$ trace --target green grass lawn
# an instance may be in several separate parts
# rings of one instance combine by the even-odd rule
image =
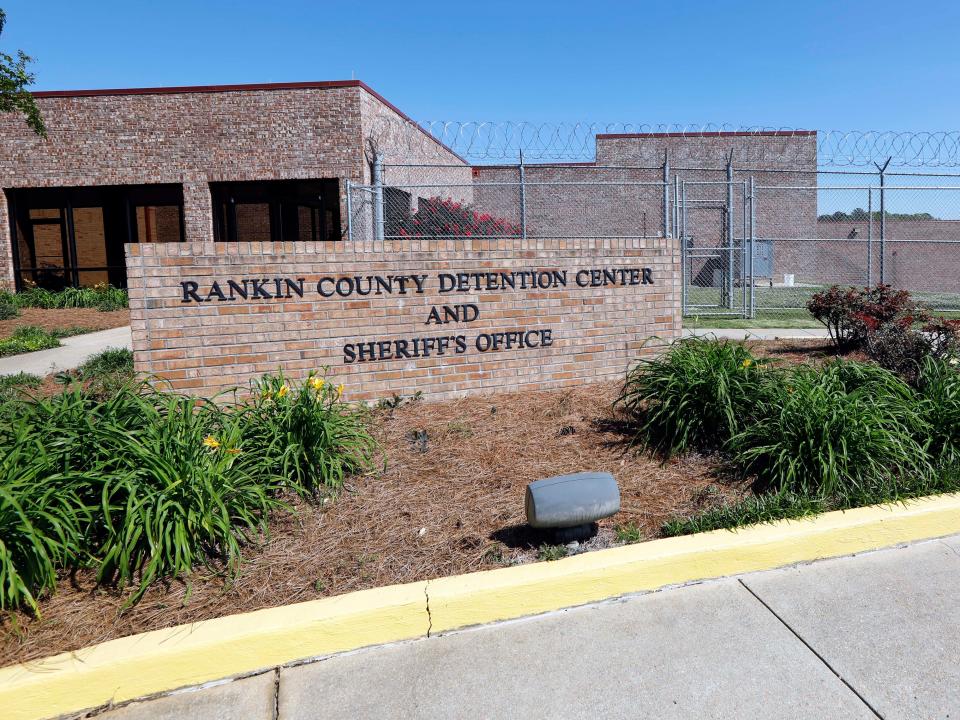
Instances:
[[[804,307],[812,294],[825,288],[820,286],[770,287],[757,286],[754,290],[755,318],[749,319],[734,316],[742,308],[742,297],[740,288],[736,289],[733,310],[716,307],[695,307],[721,304],[719,288],[688,287],[687,292],[687,313],[683,320],[684,328],[819,328],[824,327],[811,317]],[[919,292],[911,294],[917,302],[933,310],[934,314],[952,318],[960,318],[960,293],[932,293]]]

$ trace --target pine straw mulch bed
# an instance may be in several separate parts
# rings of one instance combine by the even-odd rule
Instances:
[[[387,463],[384,471],[351,480],[340,496],[320,505],[298,503],[296,517],[280,513],[271,520],[269,542],[246,551],[241,572],[231,579],[204,569],[183,580],[152,586],[140,603],[121,613],[125,594],[95,587],[88,574],[63,579],[56,594],[41,603],[42,619],[12,613],[4,619],[0,647],[0,666],[25,661],[144,631],[390,584],[417,581],[536,560],[539,545],[553,540],[524,528],[524,489],[531,480],[581,470],[612,471],[622,491],[622,512],[600,523],[598,535],[583,546],[590,549],[614,545],[617,524],[635,524],[647,538],[655,537],[665,519],[745,494],[745,489],[718,479],[714,459],[694,455],[664,464],[628,447],[611,406],[619,387],[608,382],[563,390],[503,394],[440,402],[413,402],[393,410],[377,410],[374,423]]]
[[[10,337],[18,326],[38,326],[49,331],[83,328],[90,332],[125,326],[130,324],[129,309],[102,312],[94,308],[74,308],[54,309],[32,308],[20,308],[18,317],[0,321],[0,339]]]
[[[617,543],[615,527],[633,524],[648,540],[657,537],[662,522],[675,515],[686,515],[745,496],[749,488],[720,475],[718,459],[694,454],[664,463],[628,446],[621,419],[611,407],[620,385],[603,383],[562,390],[502,394],[439,402],[415,402],[374,412],[374,426],[386,464],[382,471],[350,480],[341,496],[318,505],[294,501],[296,515],[279,513],[271,519],[269,541],[247,549],[241,571],[233,578],[202,568],[186,579],[154,585],[137,605],[123,611],[125,593],[95,587],[89,573],[63,578],[56,594],[41,603],[42,619],[8,613],[0,631],[0,666],[22,662],[144,631],[391,584],[409,582],[535,561],[540,545],[554,540],[524,527],[524,486],[535,479],[581,470],[607,470],[615,475],[621,490],[622,512],[599,523],[599,533],[580,549],[600,549]],[[825,363],[836,355],[825,340],[782,340],[747,343],[754,355],[787,364],[799,362]]]

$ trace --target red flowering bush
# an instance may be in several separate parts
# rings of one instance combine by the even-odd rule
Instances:
[[[498,218],[486,213],[479,213],[468,204],[457,202],[449,198],[432,197],[428,199],[421,199],[416,212],[397,224],[396,235],[403,237],[517,237],[521,235],[520,226],[503,218]]]
[[[840,353],[862,348],[871,359],[883,367],[900,375],[909,382],[916,382],[925,358],[937,359],[954,358],[960,355],[960,321],[931,317],[930,313],[913,301],[908,292],[894,290],[885,284],[870,288],[840,288],[835,286],[814,295],[807,304],[808,310],[828,327],[832,340]]]
[[[870,334],[893,325],[903,329],[911,329],[915,324],[929,321],[930,317],[926,310],[916,304],[907,291],[897,290],[883,284],[860,289],[853,287],[844,289],[834,286],[825,291],[815,293],[807,303],[807,308],[815,318],[827,326],[831,338],[838,351],[845,352],[862,347]]]

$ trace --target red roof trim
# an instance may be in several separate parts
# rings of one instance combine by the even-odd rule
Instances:
[[[467,165],[466,160],[438,140],[388,100],[360,80],[339,80],[337,81],[320,81],[247,84],[182,86],[75,90],[39,91],[31,93],[36,98],[103,97],[109,96],[181,94],[287,90],[313,89],[360,88],[381,102],[405,121],[410,123],[440,147]]]
[[[719,131],[697,132],[659,132],[639,133],[597,134],[596,139],[634,139],[675,138],[722,137],[751,137],[755,136],[774,137],[815,136],[818,131],[808,130],[767,130],[763,131]]]
[[[133,88],[42,91],[32,92],[34,98],[112,96],[170,94],[235,92],[273,90],[342,88],[351,87],[362,87],[372,94],[377,95],[360,80],[343,80],[341,81],[326,81],[248,84],[181,86]]]

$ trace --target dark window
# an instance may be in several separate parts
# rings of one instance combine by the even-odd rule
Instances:
[[[178,185],[140,185],[25,189],[7,190],[13,230],[17,284],[19,288],[34,286],[57,289],[69,286],[83,287],[105,282],[118,287],[126,287],[126,271],[123,244],[130,242],[178,242],[183,240],[182,187]]]
[[[211,183],[210,187],[215,216],[215,240],[222,241],[324,241],[341,239],[339,185],[336,179],[319,180],[263,181],[224,183]]]

